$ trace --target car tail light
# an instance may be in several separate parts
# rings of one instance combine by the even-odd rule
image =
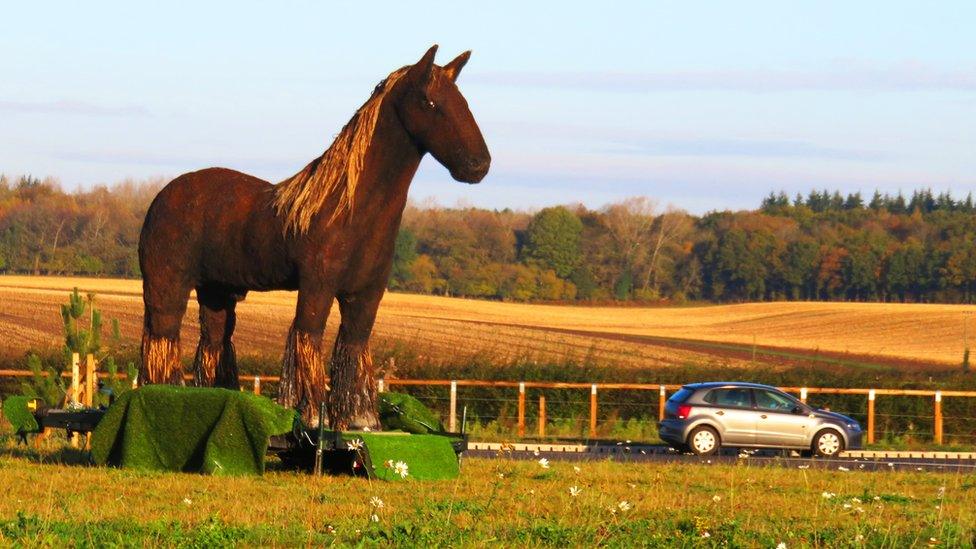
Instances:
[[[677,413],[678,419],[685,419],[691,415],[692,405],[683,404],[678,406]]]

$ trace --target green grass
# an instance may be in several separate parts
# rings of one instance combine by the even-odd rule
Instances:
[[[263,477],[215,477],[174,473],[146,472],[76,465],[84,456],[49,442],[41,451],[26,450],[7,441],[0,456],[0,545],[43,546],[182,546],[186,547],[327,545],[468,546],[576,546],[773,547],[782,542],[788,547],[843,547],[972,546],[976,535],[976,481],[972,476],[924,472],[870,472],[764,467],[605,462],[552,462],[547,470],[535,461],[515,461],[505,458],[464,460],[458,480],[381,482],[349,477],[317,477],[273,470]],[[571,496],[571,486],[581,491]]]

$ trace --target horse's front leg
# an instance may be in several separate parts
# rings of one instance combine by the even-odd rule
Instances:
[[[380,428],[377,404],[377,389],[374,366],[368,343],[378,307],[383,294],[383,287],[376,291],[351,295],[337,295],[341,314],[341,323],[330,363],[330,379],[331,387],[327,402],[327,412],[331,427],[338,430],[370,428],[375,430]]]
[[[334,296],[334,292],[322,286],[302,286],[299,291],[295,318],[289,332],[284,354],[278,402],[286,407],[299,409],[306,424],[313,426],[319,422],[318,412],[327,390],[326,377],[321,355],[322,338],[326,322]]]

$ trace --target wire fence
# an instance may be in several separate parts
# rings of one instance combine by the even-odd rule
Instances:
[[[626,439],[646,441],[657,441],[657,421],[663,419],[666,399],[682,386],[677,384],[605,383],[580,383],[427,379],[379,379],[379,391],[394,390],[411,394],[440,415],[449,431],[463,430],[475,436],[515,439],[519,438]],[[912,389],[803,387],[779,387],[811,405],[853,417],[865,427],[866,442],[933,442],[937,444],[976,445],[976,391]],[[242,389],[274,397],[278,388],[278,376],[241,375]],[[73,367],[61,375],[72,379],[70,387],[86,386],[75,356]],[[0,370],[0,378],[22,378],[31,376],[31,372],[19,370]],[[96,363],[91,383],[106,375],[97,371]]]

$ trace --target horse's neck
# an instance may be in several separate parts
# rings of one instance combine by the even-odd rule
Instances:
[[[357,188],[352,212],[353,220],[357,217],[370,217],[396,212],[396,222],[405,206],[410,184],[420,163],[422,155],[407,133],[392,108],[383,108],[375,130],[373,140],[370,144]]]

